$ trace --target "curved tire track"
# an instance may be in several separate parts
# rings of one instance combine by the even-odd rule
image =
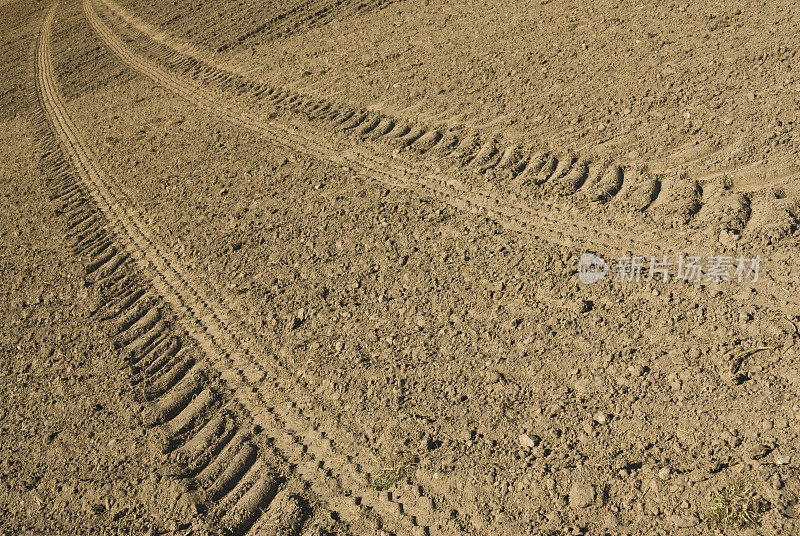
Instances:
[[[554,244],[570,247],[579,244],[590,244],[615,252],[630,250],[661,249],[653,233],[643,227],[634,233],[624,235],[615,229],[604,229],[586,220],[569,207],[548,203],[532,208],[522,203],[513,203],[493,192],[475,189],[454,178],[428,172],[400,159],[389,159],[357,144],[343,150],[326,141],[322,135],[272,121],[267,123],[249,112],[218,101],[200,86],[189,82],[132,50],[98,15],[90,1],[84,0],[84,8],[88,19],[99,36],[116,55],[133,69],[219,119],[261,134],[272,143],[353,169],[359,176],[378,179],[389,185],[406,189],[426,197],[433,197],[460,210],[484,216],[508,228]],[[476,138],[463,138],[450,157],[467,163],[475,159],[482,146]],[[396,140],[412,133],[407,125],[385,118],[363,135],[369,136],[376,132],[379,137],[388,137],[403,128],[403,133]],[[342,125],[357,113],[352,110],[323,104],[317,112]],[[289,106],[292,98],[297,106],[297,96],[288,92],[253,85],[254,91],[266,93],[274,102]],[[195,60],[185,58],[176,62],[186,66],[187,72],[212,72]],[[537,163],[533,154],[523,164],[518,176],[526,176]],[[537,179],[541,184],[550,178],[550,174],[542,174]]]
[[[411,532],[426,533],[419,520],[442,519],[444,513],[413,505],[400,504],[388,497],[369,492],[369,478],[359,466],[337,452],[331,436],[314,431],[289,394],[251,392],[266,380],[280,379],[280,372],[264,367],[265,357],[257,348],[251,348],[236,335],[248,331],[231,318],[231,307],[197,282],[139,222],[124,194],[106,184],[86,149],[79,146],[72,152],[90,181],[96,180],[92,192],[103,198],[108,211],[130,237],[129,253],[155,275],[153,285],[178,313],[215,368],[228,373],[223,377],[231,387],[234,398],[264,423],[265,430],[288,429],[288,435],[273,438],[290,460],[297,461],[299,474],[314,484],[314,491],[357,524],[372,512],[378,512],[382,522]],[[88,20],[112,51],[131,67],[218,118],[259,133],[276,144],[355,169],[363,177],[376,177],[390,185],[403,187],[423,196],[433,197],[465,211],[481,214],[517,231],[561,245],[595,244],[614,252],[646,247],[651,252],[659,242],[653,233],[639,233],[631,239],[610,230],[603,230],[566,209],[543,207],[535,209],[511,203],[493,193],[478,191],[450,177],[428,173],[407,162],[388,160],[365,147],[355,146],[342,153],[318,134],[292,126],[266,122],[219,99],[135,52],[98,17],[88,0],[83,3]],[[535,155],[521,158],[490,143],[478,143],[452,144],[464,162],[495,168],[504,166],[518,170],[515,176],[532,185],[550,184],[588,194],[587,184],[603,184],[603,194],[595,202],[606,202],[631,185],[615,171],[608,173],[581,168],[575,174],[565,162],[574,160],[571,156]],[[287,92],[281,95],[255,84],[250,90],[272,95],[292,108],[304,107],[329,118],[343,129],[357,131],[366,136],[377,130],[398,134],[394,138],[401,144],[413,137],[411,145],[426,136],[389,120],[375,121],[366,114],[321,103],[310,104]],[[661,182],[650,184],[641,195],[645,206],[662,206],[654,202],[661,190]],[[229,86],[239,83],[231,75],[207,70],[203,76]],[[355,501],[342,498],[341,489],[362,491]],[[433,151],[447,138],[440,133],[439,139],[429,144]],[[673,244],[687,241],[676,232]],[[270,409],[258,412],[259,403]],[[287,392],[293,386],[284,382]]]
[[[142,384],[142,400],[148,404],[148,421],[163,428],[165,436],[164,451],[174,452],[198,486],[197,500],[216,504],[208,515],[236,535],[247,533],[251,527],[297,531],[307,516],[302,499],[284,494],[279,501],[293,512],[289,520],[282,516],[261,522],[262,514],[280,493],[281,478],[258,453],[272,444],[292,465],[294,473],[357,533],[373,533],[384,525],[406,533],[426,534],[430,531],[417,520],[437,521],[437,513],[414,504],[401,504],[381,496],[369,486],[369,476],[359,464],[335,451],[333,441],[316,427],[286,392],[302,391],[302,387],[281,380],[279,372],[259,365],[275,360],[246,346],[226,321],[226,307],[190,286],[184,273],[171,254],[150,235],[126,201],[105,176],[68,115],[55,83],[48,46],[56,5],[45,18],[36,48],[36,84],[42,109],[56,138],[44,153],[59,178],[52,186],[62,213],[66,214],[76,252],[87,259],[87,277],[100,296],[93,315],[109,325],[113,341],[128,357]],[[138,284],[133,262],[151,275],[152,291]],[[191,337],[192,345],[170,333],[171,322],[181,323]],[[275,390],[259,390],[266,378],[275,382]],[[244,414],[249,425],[238,423]],[[66,159],[78,173],[74,177]],[[168,318],[168,311],[174,311],[175,319]]]
[[[572,164],[577,161],[600,166],[607,165],[602,161],[584,161],[571,154],[553,154],[507,144],[481,134],[450,126],[441,128],[415,125],[375,112],[355,109],[280,88],[269,88],[209,63],[204,63],[194,55],[182,56],[169,37],[151,27],[111,0],[101,0],[111,17],[118,18],[123,25],[133,26],[145,38],[143,48],[156,60],[204,84],[259,100],[265,97],[277,108],[304,115],[313,121],[322,121],[330,130],[355,132],[359,137],[383,141],[395,147],[412,149],[410,154],[443,156],[454,168],[447,172],[456,175],[466,172],[485,176],[492,187],[480,189],[461,184],[469,195],[488,196],[489,208],[497,208],[493,203],[509,209],[518,208],[528,217],[533,214],[545,217],[543,224],[557,230],[557,222],[563,223],[565,214],[575,224],[565,230],[567,236],[573,235],[581,239],[594,238],[597,245],[607,247],[609,238],[624,250],[633,237],[647,236],[647,248],[658,250],[657,244],[672,242],[673,246],[682,247],[690,240],[696,250],[707,245],[707,234],[700,232],[705,223],[694,217],[708,200],[701,194],[694,209],[687,205],[696,201],[684,199],[695,185],[705,187],[705,180],[677,174],[689,163],[709,157],[724,149],[701,144],[680,150],[669,160],[674,163],[659,166],[657,162],[634,166],[619,166],[618,184],[587,181]],[[325,144],[330,135],[320,135],[303,126],[294,132],[313,142]],[[783,228],[796,229],[800,223],[795,216],[797,200],[786,199],[782,203],[788,207],[789,223]],[[771,231],[757,228],[748,230],[747,235],[767,243],[772,241]],[[626,192],[630,183],[639,180],[641,174],[654,175],[640,191]],[[536,159],[543,153],[557,168],[546,167],[541,172]],[[543,238],[563,244],[570,240],[561,240],[539,228]],[[534,206],[513,201],[520,196],[534,202]],[[511,165],[506,155],[521,155],[521,159]],[[744,210],[737,216],[747,222],[752,213]],[[410,163],[403,163],[412,175],[420,172]],[[358,156],[363,160],[377,155],[373,150]],[[384,164],[401,164],[402,159],[384,159]],[[527,177],[531,169],[540,174],[531,182]],[[652,233],[652,229],[660,225],[666,227],[667,231]],[[615,219],[614,225],[606,225],[610,217]],[[605,242],[599,242],[597,233],[604,236]],[[553,211],[552,218],[546,218],[546,211]],[[653,174],[653,167],[659,168],[659,173]],[[497,196],[498,190],[508,195]],[[764,219],[756,217],[761,226]]]

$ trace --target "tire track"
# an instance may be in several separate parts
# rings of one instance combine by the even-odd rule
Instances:
[[[220,119],[262,134],[273,143],[355,169],[363,177],[378,177],[389,185],[402,187],[424,196],[437,198],[463,210],[483,215],[515,230],[562,245],[572,245],[579,241],[585,244],[597,244],[611,251],[653,251],[663,238],[644,231],[631,238],[615,235],[615,231],[597,231],[597,226],[587,223],[568,210],[542,207],[543,217],[538,211],[522,205],[511,205],[495,194],[478,191],[453,178],[427,173],[406,162],[388,160],[376,155],[366,147],[356,146],[337,154],[337,148],[315,133],[289,125],[264,122],[259,118],[230,104],[220,104],[219,99],[135,52],[100,19],[87,0],[84,4],[87,17],[103,40],[121,59],[146,76]],[[502,147],[496,140],[485,140],[476,135],[465,140],[449,139],[447,133],[439,133],[430,150],[453,147],[444,154],[462,164],[493,169],[501,165],[518,170],[514,177],[523,186],[532,188],[542,186],[572,190],[586,197],[596,196],[594,203],[618,202],[626,191],[630,198],[659,213],[691,217],[699,212],[695,197],[690,196],[687,205],[683,196],[669,197],[670,187],[664,188],[660,179],[627,177],[620,167],[608,162],[584,162],[575,155],[555,155],[547,153],[524,154],[523,149]],[[173,58],[187,71],[229,90],[233,87],[238,94],[257,93],[291,109],[309,111],[344,131],[358,131],[367,136],[377,131],[401,144],[412,138],[411,145],[426,135],[389,118],[376,119],[365,112],[337,106],[320,100],[312,101],[286,91],[279,91],[238,79],[234,75],[198,65],[189,58]],[[235,309],[220,298],[210,308],[234,334],[247,333],[247,326],[239,327],[227,312]],[[389,496],[374,498],[370,504],[387,505],[379,510],[387,520],[397,513],[397,503]],[[172,268],[193,284],[188,288],[199,288],[202,284],[194,280],[174,261]],[[412,530],[425,528],[414,524],[427,515],[411,513],[409,526]],[[703,194],[694,183],[688,183],[689,194]],[[689,240],[677,230],[672,244]],[[403,504],[400,515],[415,511]],[[327,452],[335,452],[333,445],[327,441]],[[661,197],[662,189],[668,193],[668,197]],[[203,295],[214,295],[213,289]],[[335,431],[327,439],[336,438]]]
[[[121,320],[119,345],[134,356],[142,354],[149,358],[139,367],[143,375],[165,371],[144,394],[153,401],[170,395],[154,407],[153,423],[161,423],[172,442],[191,429],[198,431],[184,442],[191,447],[167,447],[202,459],[191,463],[186,472],[206,490],[203,500],[223,501],[218,518],[237,533],[247,526],[257,529],[261,521],[255,517],[253,505],[277,498],[275,480],[255,476],[264,467],[239,440],[230,448],[226,447],[235,436],[224,417],[206,419],[207,408],[222,408],[228,399],[216,394],[217,384],[206,378],[196,363],[208,360],[221,374],[220,385],[230,389],[231,412],[253,412],[253,419],[297,467],[298,473],[312,485],[312,489],[357,526],[372,528],[364,519],[374,520],[373,526],[401,527],[405,531],[422,535],[429,531],[418,520],[443,518],[442,514],[424,506],[396,502],[391,495],[368,494],[369,475],[335,449],[336,435],[315,431],[290,394],[253,392],[266,382],[281,378],[277,372],[260,368],[268,356],[240,341],[238,335],[247,331],[230,318],[230,305],[207,298],[215,292],[202,290],[171,255],[140,223],[141,216],[127,207],[132,204],[106,180],[66,114],[53,85],[49,55],[42,52],[49,45],[44,37],[37,58],[37,78],[49,117],[103,213],[119,231],[125,246],[116,246],[98,232],[96,210],[86,209],[80,201],[80,188],[71,183],[62,185],[64,207],[80,235],[75,238],[90,256],[90,276],[97,278],[97,288],[114,288],[113,298],[103,304],[100,314],[107,320],[119,319],[120,311],[132,311]],[[541,158],[550,175],[577,190],[592,177],[610,184],[622,195],[627,184],[614,186],[616,171],[601,173],[569,156]],[[162,295],[179,316],[177,322],[189,322],[191,336],[200,342],[200,355],[187,357],[162,328],[169,322],[151,301]],[[154,274],[154,294],[145,294],[115,269],[129,263],[128,257]],[[519,161],[516,155],[493,144],[483,144],[476,155],[465,157],[482,164]],[[354,129],[365,122],[353,111],[329,110],[343,128]],[[233,108],[226,120],[251,128],[260,128],[259,122],[249,123]],[[205,461],[210,457],[198,444],[226,458],[224,462]],[[220,109],[209,96],[204,105],[219,113]],[[287,498],[288,507],[302,512],[302,505]],[[356,499],[342,498],[343,492],[356,490]],[[302,137],[312,151],[315,139]],[[318,157],[330,159],[332,154],[320,150]],[[178,85],[180,91],[192,90],[191,85]],[[533,170],[526,177],[536,183]],[[369,517],[376,510],[381,518]],[[397,138],[411,134],[410,128]]]
[[[486,217],[508,228],[561,246],[572,247],[578,244],[591,244],[612,252],[662,250],[651,230],[642,227],[634,234],[624,235],[617,230],[599,228],[582,218],[573,209],[553,203],[539,204],[535,209],[520,203],[512,203],[492,192],[473,189],[456,179],[416,169],[410,162],[385,159],[359,144],[342,149],[333,146],[319,135],[275,122],[266,123],[252,114],[217,101],[199,86],[191,84],[135,52],[100,19],[91,2],[83,2],[87,17],[97,33],[110,49],[129,66],[198,107],[229,123],[259,133],[277,145],[304,152],[317,158],[354,169],[359,176],[379,179],[391,186],[403,188],[427,197],[433,197],[460,210]],[[369,119],[367,114],[329,103],[306,101],[287,91],[254,85],[254,94],[268,96],[276,106],[305,110],[331,123],[340,130],[353,130],[361,136],[387,137],[399,146],[406,146],[425,137],[407,125],[389,118]],[[472,162],[482,162],[485,154],[475,161],[482,149],[496,155],[497,151],[483,146],[477,134],[457,140],[448,139],[448,135],[436,132],[424,139],[430,145],[434,138],[441,140],[429,150],[455,145],[448,158],[466,165]],[[526,156],[518,169],[518,183],[538,186],[550,180],[556,169],[547,174],[540,164],[541,152]],[[181,58],[174,61],[190,70],[212,77],[213,69],[200,66],[196,60]],[[239,86],[248,84],[229,73],[216,74]],[[537,181],[524,182],[533,174],[537,175]],[[594,181],[584,186],[591,188],[597,186]],[[677,238],[683,238],[684,232],[676,231]],[[550,161],[559,162],[555,156],[548,155]],[[375,123],[374,128],[357,128]],[[597,200],[606,200],[602,194]],[[647,242],[641,237],[651,237]]]
[[[734,247],[749,250],[789,243],[800,226],[799,200],[769,191],[746,194],[740,203],[719,202],[734,193],[723,183],[724,196],[716,195],[717,187],[675,174],[652,174],[643,169],[625,169],[610,160],[588,161],[573,153],[558,153],[506,145],[473,131],[419,129],[394,118],[346,106],[254,82],[180,54],[166,43],[154,40],[152,29],[133,38],[145,40],[144,48],[156,59],[152,61],[136,53],[99,18],[90,0],[84,0],[87,17],[111,50],[137,71],[218,118],[259,133],[273,143],[353,169],[358,177],[383,180],[387,185],[406,189],[424,197],[432,197],[459,210],[485,217],[509,229],[562,247],[598,250],[611,257],[628,253],[720,255],[719,237],[724,232],[739,239]],[[254,99],[323,122],[328,130],[319,134],[304,122],[302,126],[265,121],[203,89],[204,85]],[[453,172],[446,175],[396,156],[388,159],[369,147],[368,139],[386,140],[397,148],[410,147],[423,155],[455,164]],[[766,277],[758,282],[771,304],[797,301],[786,289],[788,283]],[[507,176],[500,188],[477,188],[460,180],[466,170],[483,170],[495,177]],[[356,142],[337,145],[331,142],[331,129],[353,135]],[[113,13],[113,1],[102,0]],[[529,203],[516,201],[522,193]],[[139,20],[139,30],[149,28]],[[617,220],[610,219],[614,212],[620,214]],[[218,82],[203,81],[213,76]],[[183,78],[196,79],[195,85]],[[721,216],[715,219],[699,215]]]
[[[265,99],[276,107],[324,123],[328,129],[350,133],[357,140],[343,152],[365,149],[357,158],[369,160],[380,154],[366,148],[362,140],[382,140],[398,150],[408,148],[410,153],[448,163],[452,176],[483,174],[491,184],[489,188],[471,186],[469,177],[463,183],[453,182],[467,193],[458,195],[487,196],[474,206],[512,208],[521,208],[525,217],[546,216],[547,210],[555,213],[544,222],[555,230],[567,220],[575,225],[564,233],[609,249],[610,240],[617,240],[613,252],[652,249],[671,242],[674,249],[693,241],[696,252],[708,246],[707,221],[695,217],[706,204],[717,200],[703,194],[707,180],[679,175],[668,166],[659,168],[659,173],[653,173],[650,164],[641,163],[628,169],[602,159],[588,160],[573,152],[554,152],[510,145],[472,130],[419,126],[372,111],[358,110],[322,99],[305,96],[290,90],[256,84],[243,77],[203,63],[192,56],[180,56],[166,38],[110,0],[103,0],[110,16],[146,35],[143,47],[155,60],[205,85],[247,96],[258,102]],[[765,218],[753,214],[758,225],[746,230],[718,228],[739,236],[755,237],[759,242],[769,242],[772,225],[764,226]],[[406,175],[421,174],[436,181],[443,177],[422,173],[417,166],[399,157],[378,162],[379,171],[393,164],[402,166],[400,173]],[[617,165],[620,176],[610,181],[587,180],[582,170],[588,165],[599,169]],[[329,144],[330,133],[321,134],[295,124],[296,133],[315,143]],[[798,227],[796,211],[789,207],[780,214],[789,216],[788,230]],[[744,209],[736,217],[747,225],[752,213]],[[571,243],[550,235],[543,238],[562,245]],[[560,167],[543,166],[541,158],[544,154],[547,163],[562,163]],[[710,149],[704,148],[687,156],[701,157]],[[680,150],[675,162],[684,162],[686,156]],[[597,242],[597,231],[606,238],[605,242]],[[637,237],[648,238],[634,247]],[[663,225],[670,231],[652,231]],[[526,175],[538,175],[532,182]],[[781,202],[788,206],[792,199]],[[519,204],[518,198],[529,202]]]
[[[430,531],[417,520],[438,520],[437,512],[424,511],[425,501],[402,504],[369,488],[369,475],[351,457],[335,453],[332,439],[313,425],[309,417],[284,392],[303,392],[302,386],[279,381],[281,372],[260,366],[273,360],[264,354],[256,363],[251,350],[226,323],[225,307],[193,289],[171,255],[152,238],[100,170],[92,153],[83,143],[65,108],[54,82],[49,47],[49,35],[55,11],[53,7],[43,25],[36,51],[36,81],[42,107],[52,128],[77,172],[81,185],[71,176],[65,161],[58,161],[56,148],[48,150],[47,157],[56,159],[52,168],[63,177],[54,187],[73,232],[73,244],[80,254],[88,256],[86,273],[102,296],[94,314],[113,325],[114,343],[129,356],[135,369],[147,378],[142,397],[151,404],[151,422],[164,426],[169,450],[186,456],[188,474],[197,479],[201,500],[218,502],[211,517],[236,534],[243,534],[260,523],[260,513],[275,497],[281,482],[257,454],[260,443],[271,442],[293,466],[295,472],[321,499],[358,533],[371,533],[384,526],[395,527],[405,533],[426,534]],[[183,342],[166,333],[171,322],[164,310],[175,311],[175,321],[183,324],[197,348],[188,352]],[[121,269],[130,261],[152,274],[152,291],[137,286],[135,277]],[[297,500],[286,500],[293,505],[295,525],[303,523],[303,507]],[[234,416],[246,413],[253,426],[249,432],[236,423]],[[275,382],[275,391],[259,389],[266,379]],[[103,230],[107,221],[120,245]],[[93,206],[81,199],[84,188]],[[210,379],[210,371],[220,380]]]
[[[480,189],[461,184],[462,190],[456,196],[473,195],[485,198],[476,200],[494,210],[498,206],[521,209],[524,217],[543,216],[543,224],[555,229],[567,219],[576,224],[565,230],[567,236],[594,239],[594,244],[609,248],[609,239],[616,242],[615,252],[643,248],[624,245],[641,236],[647,236],[646,249],[653,250],[659,244],[672,242],[674,247],[683,247],[692,240],[696,252],[708,246],[707,234],[700,232],[706,222],[694,218],[707,201],[702,192],[707,180],[678,172],[693,162],[705,159],[724,149],[701,144],[684,148],[668,158],[673,164],[639,162],[633,167],[619,166],[621,184],[616,186],[589,181],[580,182],[576,188],[560,188],[561,170],[548,169],[553,175],[544,175],[531,183],[518,178],[527,168],[516,161],[512,167],[502,157],[486,160],[475,154],[496,144],[501,154],[523,153],[522,163],[539,164],[535,158],[544,153],[557,160],[566,158],[576,161],[571,152],[553,153],[510,145],[462,127],[431,127],[409,124],[380,113],[354,109],[280,88],[270,88],[190,57],[176,55],[169,38],[150,28],[111,0],[102,0],[109,12],[146,35],[147,43],[143,46],[155,59],[204,84],[212,85],[224,91],[234,88],[239,95],[245,94],[257,99],[267,97],[275,106],[325,123],[327,127],[356,134],[359,139],[383,140],[400,149],[407,148],[422,156],[443,157],[452,164],[452,174],[484,174],[494,187]],[[758,226],[743,232],[761,242],[771,243],[770,228],[782,225],[776,221],[764,228],[765,217],[753,213]],[[786,229],[796,229],[800,224],[796,217],[797,199],[787,199],[781,202],[787,207],[781,214],[790,216]],[[300,126],[292,134],[304,136],[308,141],[325,144],[329,134],[319,134]],[[386,165],[403,163],[401,174],[420,174],[414,165],[394,157],[377,166],[386,171]],[[608,165],[607,161],[578,159],[579,162],[603,167]],[[519,197],[536,202],[534,207],[512,201]],[[541,238],[561,244],[570,244],[570,240],[559,240],[550,235]],[[368,160],[377,154],[373,151],[367,151],[357,159]],[[750,211],[742,211],[737,218],[748,220],[751,216]],[[653,227],[665,226],[669,231],[653,233]],[[390,123],[397,128],[387,130],[376,128]],[[603,222],[610,218],[618,219],[610,227]],[[605,238],[605,242],[597,242],[597,232]],[[442,177],[426,175],[435,182]],[[355,151],[363,144],[356,140]],[[755,195],[769,195],[768,190]],[[545,211],[554,212],[549,219]],[[275,128],[286,128],[272,123]],[[696,200],[695,191],[701,194]]]
[[[31,118],[42,147],[41,166],[47,177],[58,212],[67,219],[68,239],[75,254],[85,260],[86,283],[99,294],[91,309],[91,316],[100,323],[129,362],[146,409],[148,424],[160,427],[163,437],[162,449],[179,468],[205,472],[206,479],[187,474],[191,500],[207,513],[207,517],[233,534],[243,534],[263,526],[262,517],[284,528],[283,534],[298,534],[310,516],[309,510],[287,512],[287,502],[309,502],[291,494],[282,471],[268,462],[269,446],[245,411],[220,380],[201,367],[202,351],[175,330],[164,303],[137,275],[129,254],[109,227],[81,183],[85,177],[76,177],[51,128],[63,137],[69,134],[69,124],[53,86],[49,60],[49,33],[57,5],[53,6],[46,16],[36,47],[36,92],[45,115]],[[72,157],[79,141],[70,136],[60,140]],[[237,468],[236,473],[214,473],[214,468],[229,465]]]

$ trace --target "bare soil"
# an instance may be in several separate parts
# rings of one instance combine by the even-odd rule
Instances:
[[[0,409],[0,534],[415,534],[797,534],[800,487],[800,307],[797,251],[800,234],[800,161],[795,137],[800,81],[795,76],[797,6],[791,3],[585,3],[562,0],[487,3],[414,0],[251,2],[84,0],[49,4],[17,0],[0,4],[4,72],[0,78],[0,203],[2,405]],[[605,279],[586,285],[578,262],[587,251],[610,263]],[[706,270],[695,281],[676,278],[678,258],[701,256]],[[642,263],[641,277],[619,280],[619,259],[634,256]],[[714,281],[709,262],[729,258],[728,281]],[[667,258],[669,278],[647,277],[652,263]],[[734,272],[739,261],[759,258],[759,274]]]

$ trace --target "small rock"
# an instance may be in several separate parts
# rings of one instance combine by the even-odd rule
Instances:
[[[595,421],[599,424],[606,424],[609,420],[609,416],[606,412],[598,411],[593,417],[594,421]]]
[[[721,439],[725,441],[730,447],[734,448],[738,447],[741,443],[741,439],[729,431],[725,430],[721,435]]]
[[[297,315],[293,315],[290,321],[289,325],[289,329],[291,330],[295,330],[299,328],[302,324],[303,323],[303,319]]]
[[[535,435],[532,437],[525,433],[519,435],[519,441],[522,447],[528,449],[532,449],[536,447],[542,439]]]
[[[417,501],[421,508],[425,511],[431,511],[435,508],[435,504],[432,498],[428,496],[420,496]]]
[[[718,460],[712,460],[707,462],[706,466],[708,473],[715,474],[721,471],[725,466]]]
[[[486,374],[486,381],[491,384],[497,383],[501,382],[502,378],[501,374],[499,372],[495,371],[487,371]]]
[[[628,367],[628,372],[634,377],[639,377],[643,376],[645,372],[645,367],[640,364],[635,364],[637,365],[632,365]]]
[[[581,299],[573,304],[573,309],[576,314],[582,314],[591,311],[593,307],[593,302],[589,300],[585,300]]]
[[[671,473],[671,469],[668,467],[664,467],[659,470],[658,475],[659,479],[664,480],[666,480],[670,477]]]
[[[582,482],[576,482],[572,484],[569,493],[569,504],[574,508],[586,508],[592,505],[596,498],[596,492],[593,485]]]
[[[726,372],[721,375],[722,379],[727,383],[733,385],[740,385],[749,379],[746,373],[742,372]]]
[[[773,450],[773,446],[763,443],[753,442],[747,444],[745,448],[745,455],[747,459],[754,460],[760,459],[766,456]]]
[[[586,419],[582,424],[582,427],[584,431],[588,436],[592,436],[594,432],[594,422],[590,420]]]
[[[687,475],[688,482],[695,483],[701,482],[709,478],[709,472],[705,470],[701,469],[696,469]]]
[[[546,515],[548,522],[552,525],[559,526],[563,525],[563,521],[562,516],[560,512],[556,510],[552,510]]]
[[[675,527],[680,528],[688,528],[693,527],[699,524],[699,518],[694,515],[684,515],[674,514],[669,516],[669,520]]]
[[[739,238],[740,237],[736,234],[727,230],[723,229],[720,233],[719,237],[719,241],[722,246],[729,248],[734,247],[734,246]]]

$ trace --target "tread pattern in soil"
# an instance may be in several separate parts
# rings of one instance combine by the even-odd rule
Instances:
[[[677,155],[662,165],[631,167],[605,159],[592,159],[569,150],[560,151],[534,146],[519,146],[467,127],[415,124],[390,115],[256,82],[185,53],[153,31],[142,33],[148,27],[111,0],[103,0],[96,5],[104,9],[106,18],[137,29],[136,43],[152,61],[140,56],[134,68],[162,84],[168,77],[174,91],[234,122],[320,157],[387,177],[390,181],[426,195],[434,195],[461,208],[479,212],[519,230],[524,228],[539,238],[565,245],[581,239],[616,250],[633,249],[636,239],[662,229],[660,243],[667,235],[684,244],[689,237],[702,244],[723,230],[746,239],[749,243],[767,245],[786,239],[800,227],[798,200],[785,198],[778,189],[758,192],[735,192],[723,181],[701,182],[681,174],[681,166],[716,152],[712,150]],[[308,119],[311,128],[302,131],[274,121],[267,125],[243,112],[226,108],[202,98],[183,79],[254,100]],[[128,63],[135,51],[102,20],[92,3],[86,1],[86,8],[95,28],[118,56],[124,48]],[[346,133],[352,138],[353,150],[341,158],[325,139],[324,131]],[[446,167],[445,176],[408,178],[418,173],[408,159]],[[381,158],[380,150],[370,150],[370,141],[385,142],[393,152],[402,151],[409,159]],[[564,205],[571,216],[567,219],[556,211],[548,218],[555,205]],[[625,233],[632,222],[648,232]],[[624,221],[603,230],[609,218]],[[322,135],[312,131],[315,124],[323,127]],[[658,240],[648,239],[648,251]],[[735,197],[740,203],[728,202]]]
[[[164,449],[182,467],[199,504],[207,506],[210,518],[236,535],[276,528],[276,520],[288,524],[275,534],[295,534],[313,514],[308,512],[309,498],[282,493],[285,478],[299,478],[313,496],[324,504],[330,519],[340,519],[355,533],[372,533],[386,526],[410,534],[440,533],[423,523],[433,523],[447,533],[459,533],[457,520],[435,508],[417,485],[414,501],[401,503],[371,486],[369,473],[351,455],[339,453],[330,434],[314,425],[303,404],[291,398],[304,390],[296,385],[285,385],[286,379],[264,364],[275,359],[253,359],[260,352],[245,345],[237,334],[243,328],[229,321],[230,309],[190,283],[191,278],[164,246],[150,234],[124,194],[107,178],[67,113],[54,81],[48,46],[55,7],[47,15],[36,49],[36,89],[44,115],[36,120],[41,132],[44,166],[53,177],[53,195],[66,219],[75,252],[85,259],[87,283],[98,297],[93,316],[107,327],[116,346],[125,353],[140,384],[150,424],[160,426],[164,433]],[[270,456],[285,459],[294,471],[285,477],[270,465]],[[145,284],[137,269],[152,276]],[[277,513],[269,511],[272,504],[281,504]]]

